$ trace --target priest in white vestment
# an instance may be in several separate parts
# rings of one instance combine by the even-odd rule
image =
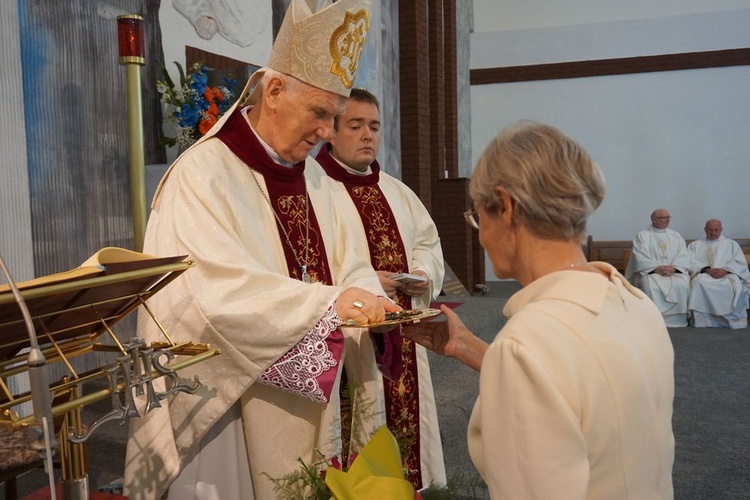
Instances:
[[[721,235],[723,228],[720,220],[712,219],[706,222],[704,229],[706,237],[691,243],[688,247],[695,264],[688,305],[691,316],[691,324],[696,327],[717,327],[737,329],[747,327],[748,292],[750,284],[750,271],[742,249],[738,243]]]
[[[445,272],[440,239],[436,227],[427,210],[414,192],[400,181],[382,171],[376,159],[379,150],[381,122],[378,99],[367,90],[356,88],[350,93],[345,114],[337,117],[334,123],[334,138],[321,149],[316,158],[329,176],[336,181],[333,195],[349,206],[351,213],[357,213],[354,235],[359,255],[368,255],[385,291],[401,306],[407,309],[425,309],[440,292]],[[403,338],[404,371],[398,381],[382,380],[378,373],[374,373],[388,427],[401,445],[401,452],[407,479],[418,489],[434,484],[446,484],[446,477],[433,388],[426,349],[413,341]],[[391,278],[402,273],[421,275],[425,280],[420,282],[403,282]],[[369,332],[362,332],[360,348],[367,352],[372,351]]]
[[[669,228],[671,217],[667,209],[657,209],[651,215],[651,226],[637,234],[633,241],[633,251],[625,272],[626,278],[646,293],[658,307],[668,327],[687,327],[687,305],[690,288],[690,278],[691,260],[685,241],[679,233]]]
[[[197,264],[148,301],[151,309],[174,341],[204,343],[221,349],[221,355],[180,370],[181,378],[199,377],[204,386],[195,394],[179,393],[161,402],[162,407],[131,421],[125,469],[125,493],[132,499],[170,498],[235,500],[276,498],[271,480],[298,470],[298,458],[311,465],[319,456],[334,457],[342,450],[338,399],[343,365],[346,355],[344,334],[337,326],[350,319],[366,324],[383,320],[386,312],[400,309],[387,298],[367,260],[353,251],[347,212],[331,194],[331,182],[320,169],[305,168],[305,159],[317,142],[332,137],[333,117],[342,112],[351,87],[369,23],[368,0],[341,0],[313,14],[305,1],[292,0],[267,66],[253,75],[234,107],[199,141],[179,157],[162,179],[154,198],[143,251],[156,255],[189,255]],[[386,376],[399,376],[401,356],[385,337],[383,348],[370,354],[368,370],[378,365]],[[140,321],[138,335],[150,342],[162,338],[152,321]],[[156,390],[164,391],[163,378],[155,381]]]

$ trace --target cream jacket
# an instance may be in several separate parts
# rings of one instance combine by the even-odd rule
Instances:
[[[488,485],[492,499],[668,499],[673,497],[672,478],[674,443],[671,420],[674,393],[673,350],[664,322],[655,305],[608,264],[594,263],[610,276],[570,270],[548,274],[513,295],[503,312],[510,319],[487,350],[480,372],[480,395],[475,404],[468,435],[470,455]]]

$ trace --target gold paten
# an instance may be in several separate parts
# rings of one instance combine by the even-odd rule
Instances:
[[[387,313],[385,321],[371,324],[362,324],[354,320],[348,320],[342,323],[341,327],[358,328],[366,327],[371,328],[408,323],[415,322],[436,316],[442,313],[440,309],[428,308],[426,309],[404,310],[392,313]]]

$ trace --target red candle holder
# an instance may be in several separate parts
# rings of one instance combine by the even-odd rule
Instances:
[[[117,16],[118,30],[118,37],[119,59],[119,64],[136,64],[145,65],[144,36],[144,18],[138,15],[131,14]]]

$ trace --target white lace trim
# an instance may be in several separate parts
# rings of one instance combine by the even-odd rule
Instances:
[[[326,396],[320,388],[317,379],[320,375],[337,363],[325,340],[342,322],[332,305],[309,332],[294,346],[278,360],[261,374],[259,381],[264,384],[276,387],[282,390],[303,396],[318,402],[327,402]]]

